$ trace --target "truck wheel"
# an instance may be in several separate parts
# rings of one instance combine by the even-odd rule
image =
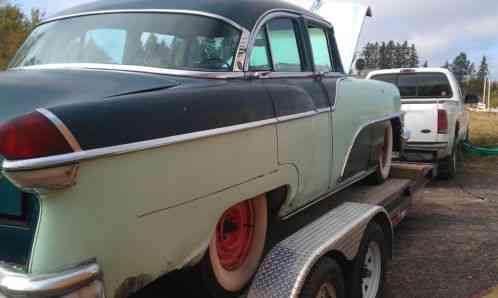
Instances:
[[[345,286],[344,277],[340,266],[333,260],[327,257],[322,257],[312,269],[308,275],[300,294],[299,298],[345,298]]]
[[[439,161],[438,170],[438,178],[443,179],[451,179],[455,177],[457,171],[458,163],[458,154],[457,150],[458,146],[454,145],[452,150],[451,155]]]
[[[263,195],[256,198],[242,202],[230,208],[223,214],[218,223],[216,229],[209,246],[209,250],[201,263],[204,283],[213,296],[217,298],[234,297],[238,297],[241,293],[248,285],[258,268],[262,258],[265,247],[268,223],[268,209],[266,196]]]
[[[384,129],[384,141],[379,151],[377,160],[378,164],[377,170],[370,178],[373,183],[377,184],[381,184],[385,182],[389,177],[391,169],[392,164],[393,148],[393,128],[391,122],[386,122]]]
[[[383,297],[384,284],[387,261],[386,246],[385,237],[382,229],[377,223],[370,223],[365,232],[359,248],[359,252],[354,261],[351,276],[351,298],[378,298]]]

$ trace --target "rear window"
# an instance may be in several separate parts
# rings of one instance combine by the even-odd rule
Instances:
[[[390,74],[373,76],[372,79],[386,82],[394,84],[398,87],[402,98],[450,98],[453,96],[451,87],[446,75],[437,73],[419,73],[417,74]]]

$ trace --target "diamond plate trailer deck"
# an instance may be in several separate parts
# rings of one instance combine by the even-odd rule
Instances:
[[[374,221],[378,222],[380,218],[388,218],[388,223],[386,239],[390,251],[392,240],[392,229],[405,217],[417,190],[423,187],[433,176],[433,166],[428,164],[418,164],[396,163],[392,172],[393,177],[384,184],[379,186],[360,185],[352,187],[334,195],[334,199],[323,200],[308,210],[282,223],[276,231],[272,231],[271,238],[276,244],[266,257],[256,275],[247,295],[250,298],[279,297],[301,297],[301,290],[307,281],[307,276],[318,261],[323,257],[332,258],[336,255],[343,259],[340,263],[344,266],[351,265],[357,256],[364,233],[370,223]],[[341,268],[345,272],[351,272],[349,268]]]

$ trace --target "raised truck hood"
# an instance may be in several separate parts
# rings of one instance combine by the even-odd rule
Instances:
[[[359,40],[364,23],[366,17],[372,17],[372,11],[370,7],[362,4],[350,2],[341,2],[329,0],[287,0],[287,1],[305,8],[319,15],[331,23],[334,27],[335,36],[343,65],[345,73],[350,73],[355,58],[355,54],[357,49]]]

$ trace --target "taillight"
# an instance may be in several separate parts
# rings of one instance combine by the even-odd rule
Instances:
[[[439,111],[438,109],[438,133],[441,134],[448,134],[448,115],[446,110],[444,110],[440,109]]]
[[[59,130],[52,122],[39,112],[35,112],[17,118],[0,126],[0,155],[11,161],[44,157],[74,152],[71,147]]]

